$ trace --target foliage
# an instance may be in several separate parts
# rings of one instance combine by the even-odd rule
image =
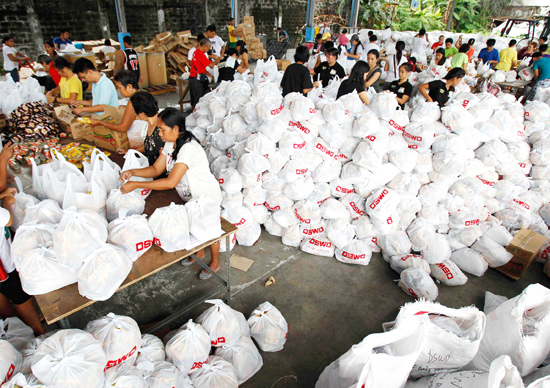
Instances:
[[[411,0],[363,0],[359,14],[359,24],[368,28],[382,29],[389,24],[395,30],[405,31],[409,30],[416,31],[424,27],[427,31],[446,29],[443,16],[452,2],[448,0],[421,0],[418,9],[414,10],[410,8]],[[453,18],[452,30],[463,32],[486,32],[489,28],[492,14],[490,10],[495,0],[461,0],[457,0]],[[508,2],[511,0],[496,0],[497,3]]]

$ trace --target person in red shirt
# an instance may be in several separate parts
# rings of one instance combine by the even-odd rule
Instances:
[[[217,62],[213,62],[207,57],[206,53],[210,50],[211,44],[210,40],[207,38],[203,38],[199,43],[198,48],[194,51],[191,63],[191,69],[189,79],[189,88],[191,96],[191,104],[193,107],[198,103],[199,99],[207,93],[209,81],[208,77],[212,77],[212,74],[208,71],[215,66]]]
[[[43,54],[38,56],[37,61],[44,69],[49,74],[55,85],[51,85],[51,81],[45,83],[45,87],[46,91],[54,89],[58,86],[61,79],[60,75],[53,65],[52,59],[47,54]],[[42,78],[47,78],[46,76]]]
[[[475,39],[472,38],[468,40],[468,44],[470,48],[466,54],[468,57],[468,61],[470,62],[473,55],[474,55],[475,51],[473,47],[474,43],[475,43]],[[462,45],[462,35],[460,35],[458,40],[455,45],[456,49],[457,47],[459,50]]]
[[[438,48],[443,46],[444,45],[444,41],[445,39],[444,35],[440,35],[439,38],[438,42],[435,42],[431,47],[435,54],[435,52]]]

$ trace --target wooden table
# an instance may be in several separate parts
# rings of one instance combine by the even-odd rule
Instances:
[[[509,89],[510,93],[511,94],[518,98],[523,94],[523,91],[525,87],[526,86],[531,82],[529,81],[517,80],[513,82],[499,82],[495,84],[499,85],[502,89],[504,93],[504,89]]]
[[[199,245],[189,250],[185,250],[169,253],[154,245],[138,259],[134,262],[130,273],[116,292],[132,285],[188,257],[193,257],[197,263],[207,270],[208,266],[194,255],[198,251],[216,242],[226,239],[226,247],[230,247],[229,236],[238,231],[236,227],[221,217],[221,224],[223,232],[221,236]],[[49,293],[35,296],[37,302],[47,323],[51,324],[59,321],[61,328],[70,328],[67,317],[76,312],[97,302],[81,296],[78,291],[78,285],[75,283]],[[159,323],[149,329],[151,333],[160,329],[181,316],[188,311],[206,300],[211,298],[221,290],[226,290],[227,303],[231,303],[230,266],[230,250],[226,251],[226,262],[227,278],[224,279],[214,272],[213,277],[220,282],[221,286],[202,298],[177,311]],[[147,199],[144,214],[151,215],[159,207],[168,206],[171,202],[184,203],[174,189],[167,191],[152,191]],[[112,154],[111,159],[121,165],[123,161],[122,155]]]
[[[179,97],[178,104],[180,105],[180,109],[183,113],[183,106],[184,102],[190,102],[190,100],[188,101],[184,101],[185,97],[187,94],[189,90],[189,83],[188,79],[183,79],[182,77],[178,77],[176,80],[179,91]]]

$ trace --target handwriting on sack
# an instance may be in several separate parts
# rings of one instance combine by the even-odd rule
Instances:
[[[135,345],[134,348],[127,354],[116,360],[110,360],[108,361],[104,370],[104,371],[116,365],[120,364],[128,359],[134,355],[137,350],[137,348]]]
[[[431,348],[428,353],[428,363],[445,363],[449,361],[451,357],[451,355],[441,355],[436,353],[432,353],[432,352]]]
[[[153,242],[153,240],[146,240],[142,242],[138,242],[136,245],[136,252],[139,252],[145,249],[149,249],[151,246]]]

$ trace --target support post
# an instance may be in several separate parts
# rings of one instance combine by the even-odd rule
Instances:
[[[102,0],[97,0],[97,6],[99,18],[98,19],[101,31],[102,31],[104,40],[105,39],[110,38],[110,32],[109,21],[107,16],[102,5]],[[117,25],[118,23],[118,16],[117,18]],[[116,4],[115,7],[116,9]]]
[[[234,24],[236,28],[240,22],[240,18],[239,17],[240,13],[239,8],[239,0],[231,0],[231,17],[234,18]]]
[[[316,0],[308,0],[307,4],[306,23],[306,42],[314,42],[315,38],[315,31],[314,18],[315,12]]]
[[[358,23],[358,17],[361,1],[362,0],[350,0],[352,1],[352,5],[350,23],[350,27],[357,27]]]
[[[44,41],[40,24],[39,20],[36,14],[33,0],[24,0],[24,3],[27,14],[27,16],[29,23],[29,27],[33,37],[34,44],[34,48],[38,54],[44,51],[43,45],[43,41]],[[31,56],[30,52],[28,55]]]
[[[453,16],[456,5],[457,0],[453,0],[452,3],[447,22],[446,30],[449,31],[450,31],[452,24]]]
[[[124,0],[115,0],[117,19],[119,30],[119,32],[124,33],[128,32],[127,31],[127,27],[125,13],[124,4]]]
[[[166,31],[165,22],[165,15],[163,7],[163,0],[157,0],[156,2],[157,6],[158,24],[158,29],[159,33]]]

